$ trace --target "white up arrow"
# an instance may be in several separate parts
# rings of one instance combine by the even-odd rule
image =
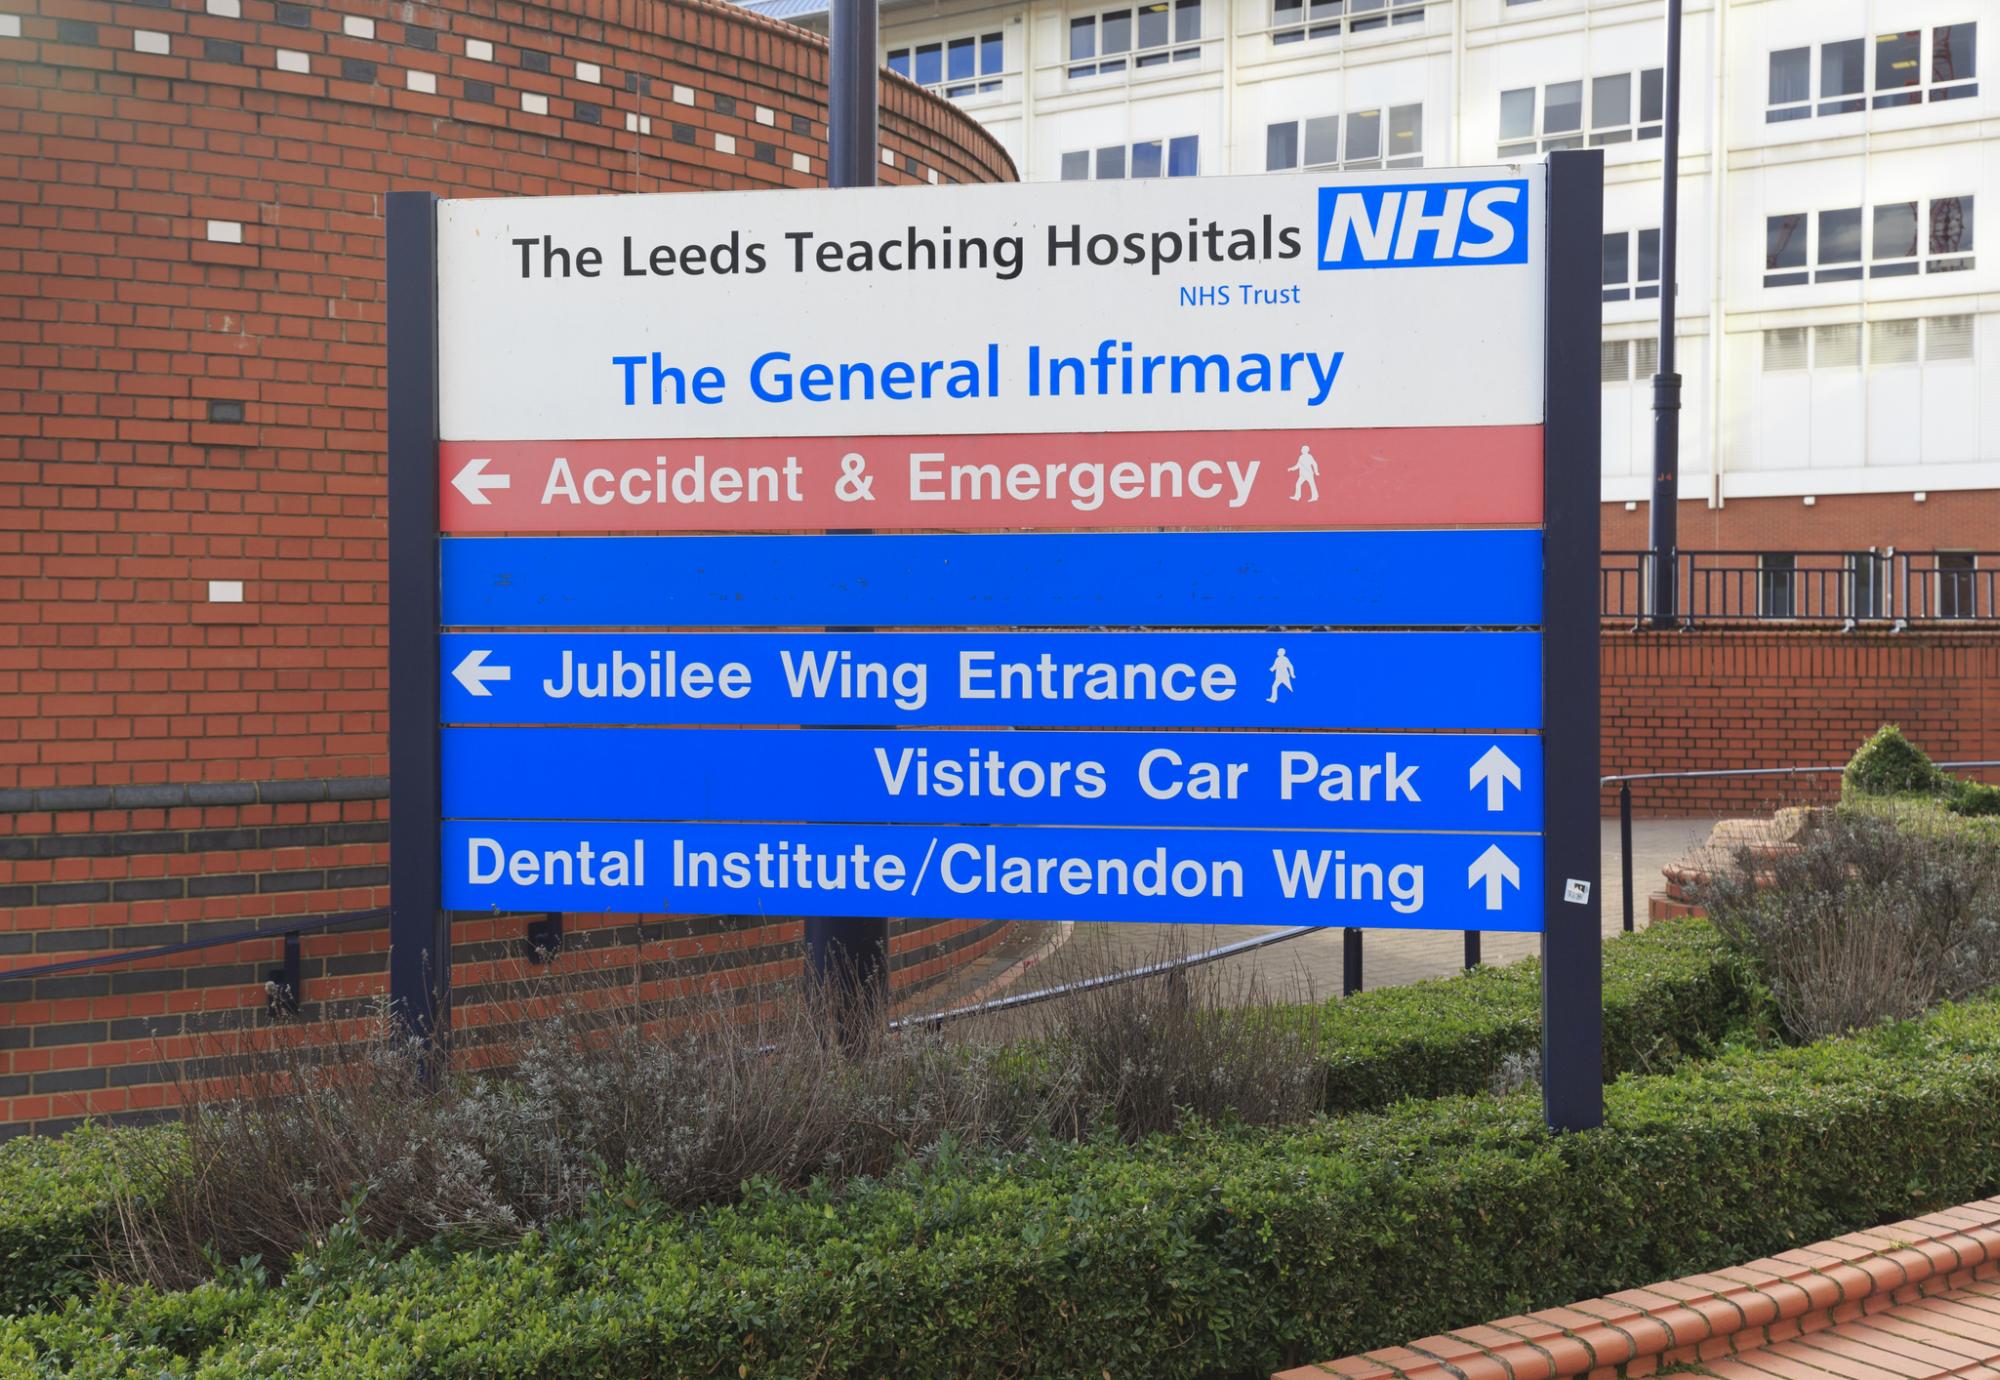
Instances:
[[[1522,785],[1518,766],[1495,744],[1470,768],[1470,786],[1476,788],[1483,782],[1486,788],[1486,808],[1493,813],[1504,809],[1504,786],[1509,783],[1518,789]]]
[[[1502,888],[1503,880],[1519,889],[1520,879],[1519,868],[1495,845],[1491,845],[1468,867],[1468,887],[1474,886],[1483,881],[1485,885],[1485,908],[1491,912],[1502,909]]]
[[[511,477],[505,474],[486,474],[485,469],[492,461],[486,457],[477,457],[469,460],[451,481],[471,505],[488,505],[492,502],[485,491],[489,489],[507,489],[511,487]]]
[[[475,649],[467,654],[451,673],[470,694],[480,697],[489,697],[491,693],[487,681],[508,681],[511,677],[511,668],[503,666],[487,666],[484,661],[491,653],[485,649]]]

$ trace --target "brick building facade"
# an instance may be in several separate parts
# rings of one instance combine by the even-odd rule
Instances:
[[[382,988],[387,878],[383,194],[412,186],[449,195],[595,193],[820,185],[826,173],[825,44],[803,32],[706,0],[290,4],[278,0],[0,0],[0,785],[0,1136],[161,1105],[155,1053],[184,1053],[198,1025],[264,1018],[266,973],[284,961],[284,940],[269,938],[30,978],[7,973],[256,929],[298,928],[305,1015],[348,1007]],[[1009,180],[1013,165],[995,141],[953,106],[905,82],[883,88],[881,180],[889,184]],[[796,970],[797,925],[699,916],[643,925],[648,958],[670,953],[743,982]],[[911,991],[993,946],[1001,925],[907,922],[893,936],[898,986]],[[454,928],[458,997],[469,1004],[520,964],[523,918],[466,919]],[[639,920],[572,919],[570,962],[631,955]],[[323,917],[354,912],[356,923],[320,931]]]

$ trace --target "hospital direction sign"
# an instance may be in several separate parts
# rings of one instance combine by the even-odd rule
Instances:
[[[1528,167],[962,188],[424,202],[435,365],[422,484],[435,586],[423,596],[438,903],[446,909],[857,915],[1544,930],[1549,896],[1596,873],[1550,849],[1574,755],[1560,750],[1553,654],[1570,604],[1550,592],[1562,535],[1552,523],[1550,171]]]

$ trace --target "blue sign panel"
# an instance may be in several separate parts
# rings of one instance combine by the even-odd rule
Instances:
[[[588,824],[448,821],[443,825],[444,907],[458,910],[514,909],[638,913],[703,913],[837,916],[883,914],[909,917],[1520,930],[1540,930],[1541,838],[1471,834],[1379,834],[1191,830],[934,828],[860,825]]]
[[[1404,267],[1484,266],[1526,263],[1528,247],[1528,190],[1526,180],[1501,180],[1399,184],[1367,182],[1322,187],[1318,194],[1319,269],[1323,270]]]
[[[1529,729],[1541,727],[1541,650],[1539,633],[1396,632],[1281,633],[1168,633],[451,633],[441,636],[442,720],[458,724],[857,724],[1054,727]]]
[[[1162,826],[1533,831],[1541,824],[1540,742],[1527,735],[1262,734],[834,729],[458,728],[443,731],[443,813],[453,818]]]
[[[458,627],[805,627],[833,625],[916,627],[1292,626],[1525,628],[1540,624],[1543,538],[1534,529],[1444,531],[1214,532],[888,535],[442,538],[442,622]]]

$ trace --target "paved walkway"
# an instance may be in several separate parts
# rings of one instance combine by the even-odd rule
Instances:
[[[2000,1380],[2000,1197],[1861,1232],[1742,1265],[1455,1331],[1283,1373],[1276,1380],[1601,1380],[1676,1371],[1728,1380]]]
[[[1054,981],[1117,971],[1178,952],[1194,952],[1272,931],[1273,927],[1080,924],[1058,954],[1019,973],[997,995]],[[1291,1000],[1337,995],[1341,991],[1342,931],[1332,929],[1284,942],[1216,965],[1225,992],[1253,981],[1272,999]],[[1460,970],[1464,958],[1461,933],[1372,929],[1363,932],[1365,989],[1403,984]],[[1661,887],[1660,870],[1708,838],[1713,819],[1635,820],[1633,869],[1636,925],[1646,924],[1646,898]],[[1603,821],[1603,923],[1607,936],[1622,929],[1622,892],[1617,820]],[[1489,964],[1508,962],[1537,952],[1538,935],[1487,933],[1482,937],[1482,959]]]

